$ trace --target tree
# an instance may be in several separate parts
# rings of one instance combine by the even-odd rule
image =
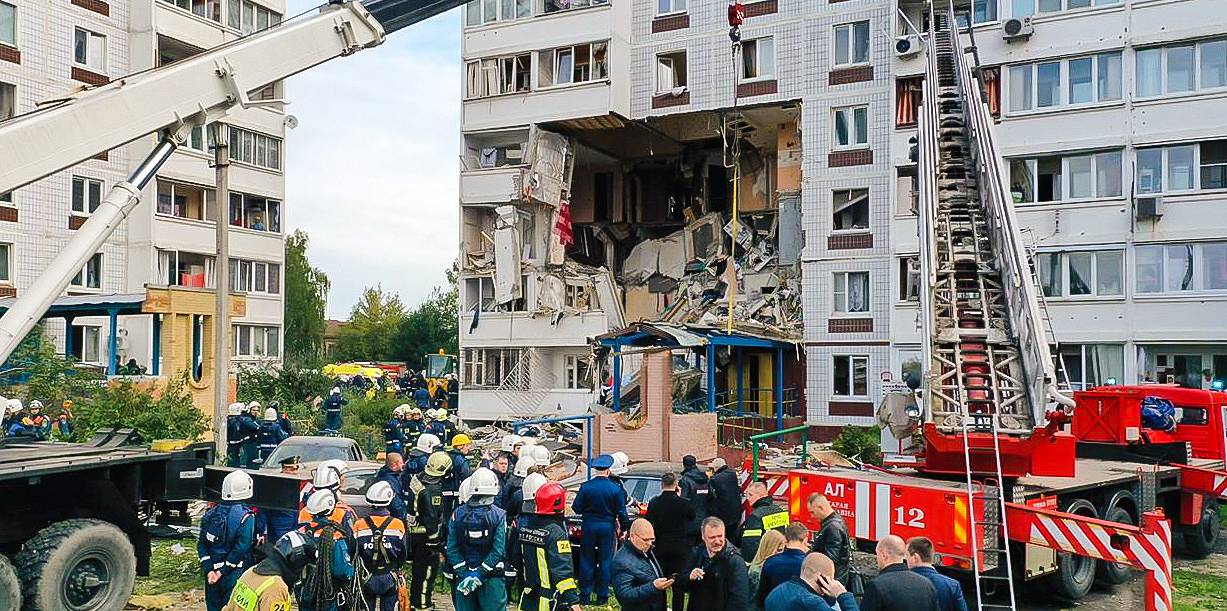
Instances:
[[[416,369],[424,368],[425,364],[422,360],[425,354],[434,353],[441,349],[450,354],[458,354],[458,317],[459,307],[457,274],[454,267],[447,272],[448,286],[446,291],[441,287],[435,287],[430,297],[418,306],[401,324],[395,340],[395,352],[400,360],[404,360]]]
[[[367,287],[359,301],[352,309],[348,323],[339,331],[336,348],[337,360],[390,360],[394,358],[393,349],[393,342],[398,330],[406,317],[406,310],[397,294],[384,292],[380,284],[375,287]]]
[[[300,229],[287,236],[286,243],[284,320],[286,361],[314,364],[323,356],[326,300],[330,285],[327,275],[321,270],[312,266],[307,256],[308,235]]]

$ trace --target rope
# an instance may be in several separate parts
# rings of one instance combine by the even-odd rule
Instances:
[[[316,562],[312,570],[308,571],[302,587],[302,597],[318,604],[334,601],[338,593],[333,578],[333,560],[336,536],[340,531],[338,526],[331,522],[327,522],[314,534],[319,546],[319,550]]]

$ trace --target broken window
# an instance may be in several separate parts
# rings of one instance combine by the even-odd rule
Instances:
[[[896,206],[895,215],[916,215],[918,208],[918,178],[916,166],[903,166],[896,169]]]
[[[914,256],[899,258],[899,293],[898,298],[901,301],[916,302],[919,300],[919,295],[921,280],[919,258]]]
[[[687,84],[687,70],[686,55],[684,51],[669,53],[657,55],[657,68],[656,93],[661,94],[670,92],[678,88],[684,88]]]
[[[853,189],[851,190],[837,190],[833,192],[832,200],[833,220],[833,230],[840,231],[869,229],[869,193],[867,189]]]
[[[206,220],[211,218],[208,212],[209,204],[213,196],[212,190],[202,187],[158,179],[157,186],[157,214],[173,216],[180,218],[196,220]]]
[[[490,277],[477,277],[464,279],[464,312],[471,313],[479,310],[483,312],[494,311],[493,282]]]
[[[774,73],[774,41],[771,36],[742,42],[742,56],[743,62],[742,79],[767,79],[772,77]]]
[[[531,74],[530,70],[531,58],[529,54],[522,54],[511,57],[505,57],[500,60],[500,80],[501,86],[500,93],[511,93],[526,92],[530,90]]]
[[[836,355],[833,358],[833,395],[840,397],[868,397],[868,356]]]
[[[834,45],[834,65],[841,66],[868,63],[869,59],[870,32],[868,20],[854,23],[835,26]]]
[[[565,372],[566,388],[571,389],[586,389],[590,388],[590,364],[587,355],[567,355],[565,361]]]
[[[527,390],[529,379],[527,349],[476,349],[470,348],[463,351],[464,363],[463,373],[465,385],[471,387],[500,388],[515,390]]]
[[[833,145],[837,148],[849,148],[866,146],[868,142],[868,110],[867,106],[836,108],[834,112],[834,135],[835,141]]]
[[[592,298],[591,287],[585,284],[566,283],[565,304],[569,309],[580,311],[586,311],[591,309],[591,304]]]
[[[213,288],[215,283],[214,272],[215,261],[213,256],[196,253],[168,250],[158,250],[159,270],[162,282],[169,286],[205,288]]]
[[[543,87],[596,81],[608,78],[607,52],[608,42],[599,42],[563,47],[539,52],[538,63],[539,69],[538,80],[539,86]]]
[[[160,35],[157,38],[157,53],[159,66],[164,66],[200,53],[203,49],[194,46],[175,39]]]
[[[869,272],[836,272],[834,278],[833,296],[834,300],[834,311],[838,313],[863,313],[869,311]]]

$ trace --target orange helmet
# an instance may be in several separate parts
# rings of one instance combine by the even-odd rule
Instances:
[[[535,496],[535,505],[536,513],[540,515],[559,515],[563,513],[565,508],[566,490],[557,482],[547,482],[538,489]]]

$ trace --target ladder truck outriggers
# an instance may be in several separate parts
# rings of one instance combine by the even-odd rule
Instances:
[[[1008,192],[970,30],[961,32],[950,0],[930,3],[930,32],[925,35],[927,62],[916,146],[920,189],[918,216],[922,275],[928,294],[921,299],[921,325],[926,372],[914,406],[883,413],[883,468],[800,469],[767,476],[786,479],[792,518],[819,527],[805,507],[809,495],[822,492],[846,519],[850,533],[862,547],[889,535],[931,537],[945,569],[964,576],[980,609],[1017,608],[1020,583],[1044,579],[1045,587],[1033,591],[1077,601],[1095,585],[1127,582],[1134,568],[1146,572],[1145,609],[1166,611],[1172,608],[1171,555],[1173,534],[1191,556],[1206,556],[1216,544],[1219,528],[1217,501],[1227,495],[1227,393],[1179,388],[1171,385],[1107,386],[1068,394],[1058,385],[1045,328],[1043,307]],[[1141,403],[1148,398],[1164,399],[1176,406],[1180,421],[1172,432],[1147,429],[1141,421]]]

